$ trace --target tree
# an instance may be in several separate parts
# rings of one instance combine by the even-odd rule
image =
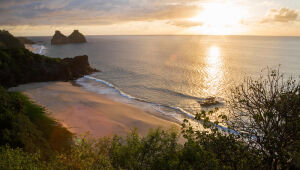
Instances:
[[[230,116],[227,123],[230,128],[238,132],[243,140],[253,148],[257,149],[263,157],[268,169],[286,169],[291,167],[293,162],[299,156],[300,140],[299,141],[300,133],[300,86],[299,82],[291,78],[286,79],[279,71],[279,69],[275,70],[268,69],[266,76],[261,75],[258,79],[246,78],[242,84],[232,89],[230,98],[228,103]]]

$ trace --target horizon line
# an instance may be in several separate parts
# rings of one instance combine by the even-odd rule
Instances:
[[[85,36],[244,36],[261,37],[300,37],[300,35],[262,35],[248,34],[250,35],[244,34],[239,34],[221,35],[215,34],[217,35],[211,34],[82,34]],[[54,34],[52,35],[19,35],[16,37],[46,37],[50,36],[50,37],[54,35]]]

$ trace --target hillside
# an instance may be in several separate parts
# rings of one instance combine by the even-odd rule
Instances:
[[[76,79],[84,75],[92,73],[98,70],[91,68],[88,62],[88,56],[85,55],[81,56],[77,56],[73,58],[67,58],[63,59],[57,58],[52,58],[45,56],[33,53],[26,49],[22,43],[16,38],[6,31],[0,31],[0,86],[9,87],[15,86],[21,84],[32,82],[51,81],[66,81]]]

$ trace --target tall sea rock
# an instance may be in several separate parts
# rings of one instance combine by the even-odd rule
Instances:
[[[51,44],[59,44],[76,43],[83,43],[87,42],[83,34],[78,31],[79,30],[75,30],[67,37],[64,35],[59,31],[55,31],[55,33],[51,41]]]
[[[61,31],[56,30],[54,35],[51,41],[51,44],[63,44],[68,43],[67,37],[60,32]]]
[[[69,35],[67,39],[68,39],[68,43],[83,43],[87,42],[83,34],[81,34],[78,30],[74,30],[71,35]]]

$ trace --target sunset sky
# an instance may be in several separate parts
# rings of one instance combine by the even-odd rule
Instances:
[[[300,19],[299,15],[300,7],[300,0],[0,0],[0,29],[7,29],[15,35],[22,35],[26,36],[37,35],[52,35],[56,29],[61,30],[64,34],[68,34],[74,29],[78,29],[85,34],[92,35],[182,35],[190,34],[195,35],[201,34],[226,35],[266,35],[291,36],[296,35],[300,36]]]

